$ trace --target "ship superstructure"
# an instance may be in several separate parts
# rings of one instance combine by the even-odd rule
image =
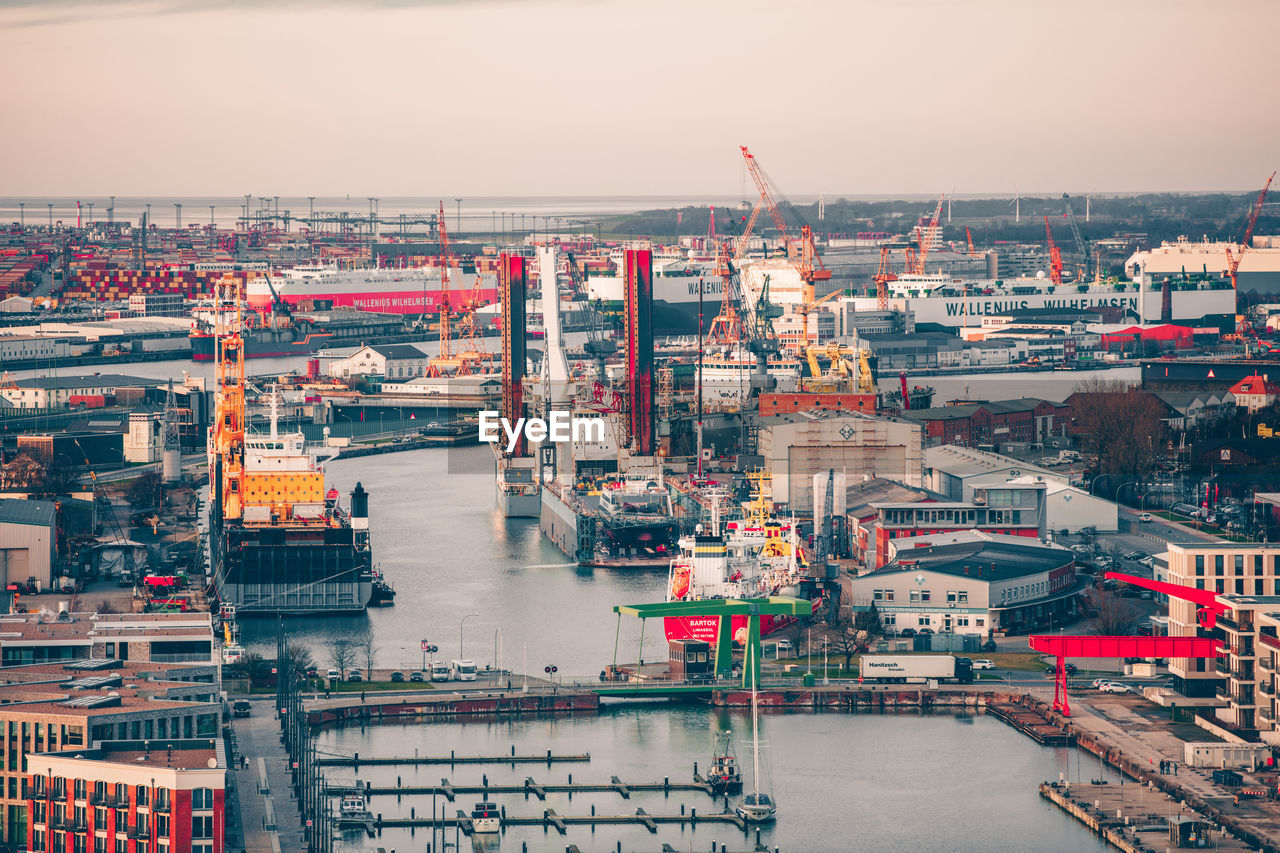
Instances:
[[[711,529],[679,539],[679,555],[671,561],[666,601],[689,601],[713,599],[758,599],[778,595],[797,597],[807,572],[794,523],[773,517],[767,476],[758,474],[751,477],[756,493],[752,501],[743,504],[745,515],[742,520],[727,522],[721,531],[718,501],[714,505]],[[694,639],[716,644],[718,617],[666,617],[665,629],[667,640]],[[772,633],[794,620],[764,614],[761,618],[761,634]],[[746,616],[734,616],[731,635],[738,641],[740,632],[746,632]]]
[[[359,483],[352,492],[350,513],[341,511],[334,490],[326,493],[323,474],[306,450],[303,434],[279,432],[274,391],[270,429],[264,433],[250,430],[246,421],[244,353],[238,283],[231,280],[233,310],[219,313],[216,342],[218,387],[208,445],[211,489],[210,553],[215,594],[221,603],[235,606],[237,614],[305,614],[362,611],[369,604],[374,583],[368,528],[367,495]]]

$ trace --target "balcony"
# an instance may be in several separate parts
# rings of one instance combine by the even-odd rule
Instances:
[[[1277,670],[1271,653],[1265,652],[1259,654],[1257,658],[1256,664],[1259,671],[1273,673]]]
[[[129,825],[125,833],[126,837],[131,840],[145,839],[149,837],[147,826]]]
[[[1224,614],[1216,615],[1215,623],[1226,629],[1237,633],[1241,631],[1240,625],[1233,619]]]
[[[65,830],[70,829],[71,821],[68,817],[54,815],[49,821],[48,825],[50,829],[59,830]]]
[[[1270,634],[1262,633],[1258,633],[1257,638],[1258,642],[1273,649],[1280,650],[1280,639]]]
[[[172,805],[171,801],[164,801],[162,802],[158,801],[152,806],[152,810],[157,813],[164,814],[170,814],[172,810]]]
[[[100,793],[95,791],[96,792],[91,793],[88,801],[91,806],[110,806],[111,804],[112,796],[104,792]]]
[[[29,800],[43,800],[48,798],[47,789],[36,789],[28,783],[24,782],[22,786],[22,798]]]
[[[67,794],[65,789],[60,789],[54,788],[49,795],[49,799],[58,802],[67,802]]]
[[[1271,697],[1276,696],[1274,683],[1271,678],[1266,678],[1258,682],[1257,687],[1258,692]]]
[[[1215,698],[1220,702],[1226,704],[1231,700],[1231,696],[1225,687],[1218,687],[1215,691]]]
[[[1272,709],[1270,703],[1263,703],[1258,706],[1255,713],[1256,719],[1260,728],[1266,726],[1271,727],[1275,727],[1275,713]]]

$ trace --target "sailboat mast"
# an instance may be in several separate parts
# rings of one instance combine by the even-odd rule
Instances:
[[[757,687],[754,662],[754,645],[749,644],[751,660],[752,684],[753,745],[753,794],[759,794],[759,755]]]

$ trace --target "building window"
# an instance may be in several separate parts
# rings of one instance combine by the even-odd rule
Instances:
[[[922,626],[926,626],[930,625],[930,617],[924,616],[918,616],[918,625]]]
[[[45,830],[39,829],[35,829],[33,832],[33,848],[37,851],[46,851],[46,835]]]
[[[169,815],[161,814],[156,815],[156,833],[158,839],[166,839],[170,837],[170,819]]]
[[[210,810],[214,808],[214,792],[212,788],[197,788],[192,791],[192,810]]]
[[[1237,574],[1243,573],[1244,565],[1244,554],[1236,554],[1234,557],[1234,569]]]
[[[94,853],[108,853],[108,845],[106,836],[95,835],[94,840]]]
[[[884,589],[885,601],[890,602],[894,601],[895,597],[895,591],[891,589]]]
[[[197,815],[192,818],[192,838],[200,839],[213,838],[213,815],[207,815],[201,816]]]
[[[927,590],[921,590],[921,598],[922,602],[927,602],[931,601],[931,591]]]
[[[150,844],[149,839],[140,839],[136,842],[135,849],[135,853],[148,853]]]
[[[873,601],[883,601],[883,590],[877,589],[873,591]]]
[[[959,603],[968,603],[968,595],[967,591],[958,591],[958,599]]]
[[[73,853],[86,853],[86,848],[87,844],[85,835],[82,833],[73,833]]]
[[[948,590],[946,593],[946,599],[948,603],[952,604],[956,603],[957,599],[957,595],[956,591],[952,590]]]
[[[911,590],[909,593],[909,603],[920,603],[920,590]]]
[[[149,790],[146,786],[140,785],[136,789],[136,801],[138,806],[147,806],[149,803]]]
[[[980,628],[985,626],[985,618],[975,618],[975,625]]]
[[[1224,573],[1225,555],[1221,554],[1214,555],[1214,566],[1215,576],[1222,576]]]
[[[87,795],[87,787],[86,780],[80,779],[74,780],[74,799],[85,799]]]
[[[213,846],[212,842],[204,842],[202,843],[194,843],[192,846],[192,853],[213,853]]]
[[[96,806],[94,809],[94,823],[96,829],[105,829],[107,821],[107,809],[102,806]]]

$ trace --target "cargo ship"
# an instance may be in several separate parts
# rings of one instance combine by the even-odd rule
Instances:
[[[349,511],[342,511],[336,490],[325,491],[324,476],[306,450],[303,434],[278,432],[278,400],[273,392],[270,430],[263,434],[248,430],[245,415],[244,345],[237,326],[217,329],[218,387],[208,445],[212,497],[208,540],[213,596],[220,604],[235,606],[237,615],[305,615],[363,612],[374,596],[375,580],[369,537],[368,496],[358,482],[351,493]]]
[[[336,308],[352,308],[364,311],[415,316],[438,313],[445,299],[440,268],[431,267],[392,269],[343,269],[327,264],[310,264],[272,272],[266,276],[250,279],[246,284],[246,302],[251,309],[261,311],[271,309],[279,299],[292,307],[305,307],[309,302],[322,301]],[[455,313],[463,304],[474,300],[484,306],[498,301],[496,275],[485,273],[466,273],[459,267],[450,267],[448,299]]]
[[[744,504],[745,516],[741,521],[728,521],[721,532],[718,513],[714,513],[710,533],[699,532],[679,540],[679,555],[671,561],[666,600],[670,602],[712,599],[761,599],[776,595],[801,597],[807,573],[794,524],[773,517],[765,476],[755,475],[756,497]],[[716,644],[718,616],[693,617],[664,617],[667,641],[694,639]],[[794,622],[793,617],[761,615],[761,635],[766,636]],[[735,642],[744,642],[747,630],[747,615],[732,616],[731,635]]]
[[[340,309],[321,311],[297,312],[286,309],[249,314],[243,322],[241,335],[245,358],[303,356],[328,348],[359,345],[399,338],[411,334],[404,315]],[[195,313],[195,324],[189,336],[193,361],[213,361],[216,356],[216,326],[218,321],[209,310],[198,308]]]
[[[1237,273],[1238,287],[1241,292],[1256,291],[1267,294],[1280,293],[1280,236],[1256,236],[1242,255],[1238,244],[1219,241],[1192,241],[1183,236],[1172,242],[1164,242],[1158,247],[1134,253],[1125,263],[1125,273],[1132,281],[1159,287],[1165,278],[1176,281],[1192,277],[1205,276],[1225,280],[1229,262],[1228,249],[1239,262]]]

